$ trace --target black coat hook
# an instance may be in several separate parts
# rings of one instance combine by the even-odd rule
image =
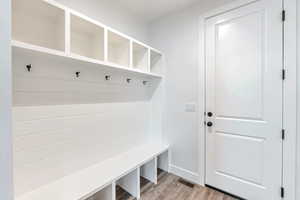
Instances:
[[[80,72],[79,71],[75,73],[77,78],[80,76]]]
[[[30,64],[28,65],[26,65],[26,67],[29,73],[31,71],[32,65]]]
[[[111,81],[111,76],[110,75],[106,75],[105,78],[105,80],[109,81],[110,79]]]
[[[126,80],[127,83],[130,83],[131,81],[130,77],[129,79],[128,77]]]

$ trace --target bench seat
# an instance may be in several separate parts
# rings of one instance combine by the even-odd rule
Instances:
[[[167,145],[147,144],[132,149],[102,162],[79,171],[43,186],[35,190],[16,197],[15,200],[80,200],[85,199],[96,193],[107,186],[116,182],[116,181],[132,171],[140,167],[150,160],[167,151],[168,147]]]

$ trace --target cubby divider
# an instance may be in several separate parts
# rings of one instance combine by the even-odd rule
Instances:
[[[142,165],[140,169],[140,173],[141,177],[142,177],[155,184],[157,184],[157,159],[156,157],[154,158],[143,165]]]
[[[126,191],[131,195],[137,199],[141,198],[140,197],[140,169],[138,168],[128,174],[119,179],[116,183],[119,186]]]

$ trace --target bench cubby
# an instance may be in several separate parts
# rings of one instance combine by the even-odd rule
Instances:
[[[117,185],[127,192],[133,197],[139,199],[140,197],[140,178],[139,180],[140,174],[140,169],[138,168],[120,178],[116,183],[116,185]]]
[[[152,159],[143,165],[142,165],[140,169],[140,173],[141,177],[142,177],[151,182],[155,184],[157,184],[157,159],[156,157]]]
[[[116,195],[115,188],[115,183],[113,183],[105,187],[98,192],[94,194],[90,197],[89,197],[84,200],[115,200],[115,193]]]

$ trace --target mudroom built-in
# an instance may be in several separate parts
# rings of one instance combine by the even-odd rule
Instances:
[[[299,138],[297,134],[299,122],[298,93],[297,49],[299,45],[297,32],[298,6],[296,0],[183,0],[148,1],[144,0],[1,0],[0,7],[0,157],[0,200],[216,200],[234,200],[238,199],[257,200],[296,200],[300,198]]]

